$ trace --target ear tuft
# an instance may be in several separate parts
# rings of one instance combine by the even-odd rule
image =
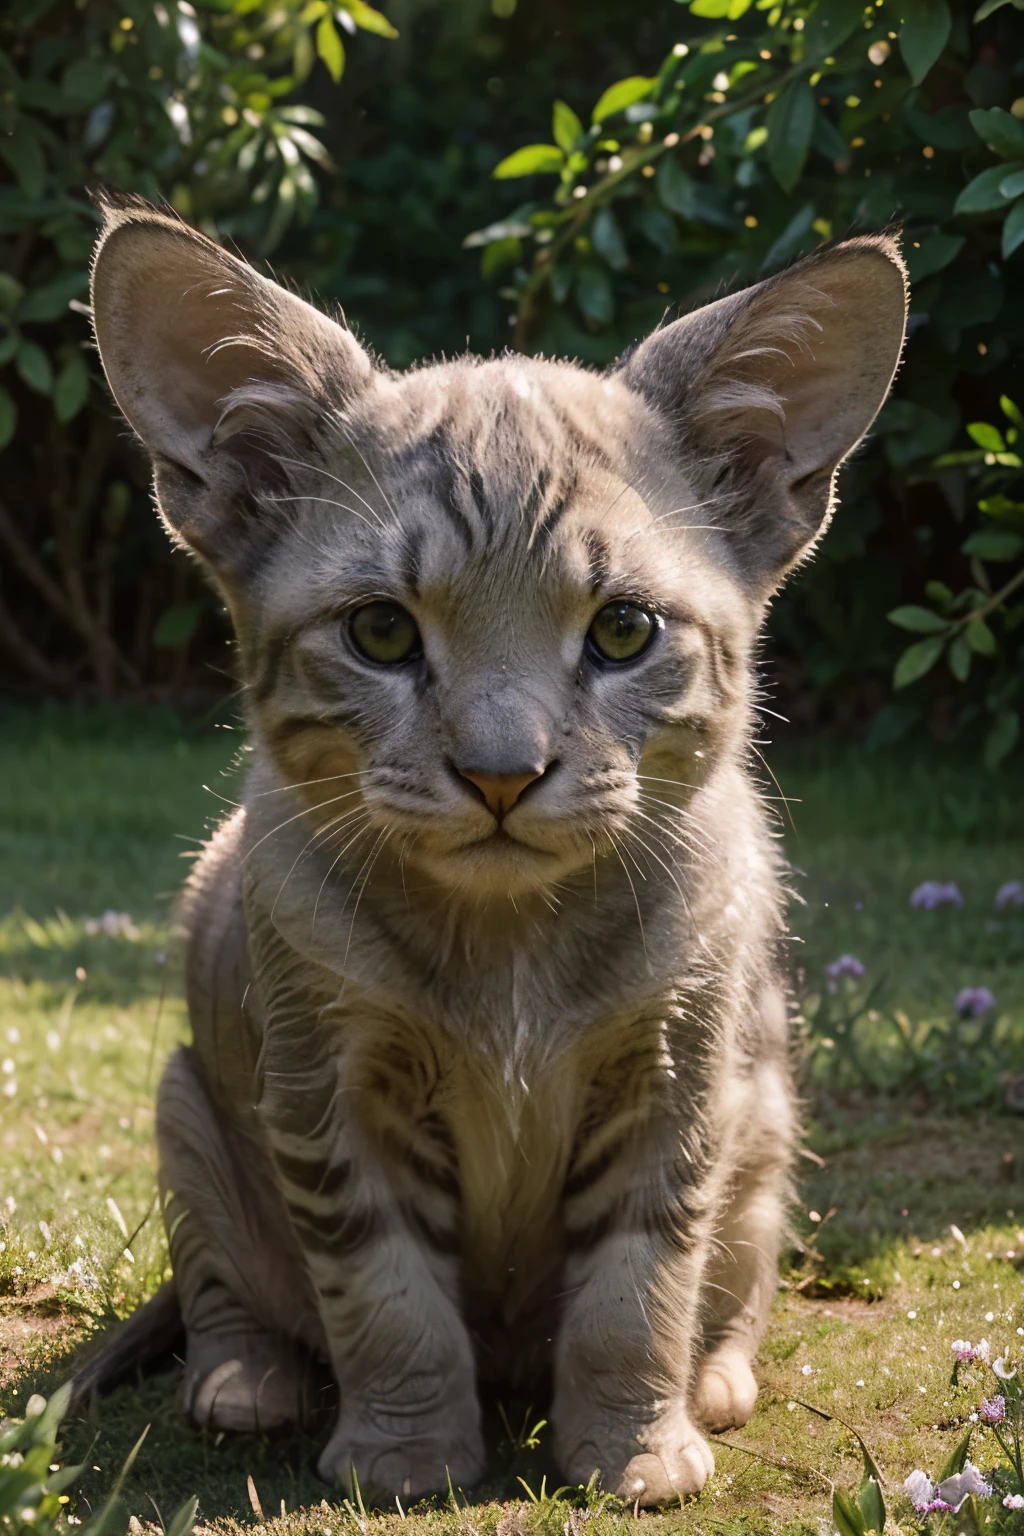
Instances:
[[[317,438],[333,415],[373,382],[373,365],[348,331],[169,214],[133,197],[105,192],[96,197],[105,217],[92,268],[92,302],[97,345],[115,400],[153,457],[158,499],[171,529],[223,571],[242,555],[241,545],[255,534],[254,498],[283,484],[285,460],[315,458]]]
[[[902,351],[907,307],[907,274],[896,241],[887,236],[858,237],[821,250],[767,281],[711,304],[654,333],[620,364],[620,377],[665,418],[706,490],[718,496],[741,567],[759,587],[774,585],[826,527],[832,508],[835,471],[868,431],[889,390]]]

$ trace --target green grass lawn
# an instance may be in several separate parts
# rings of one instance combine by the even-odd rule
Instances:
[[[153,1207],[152,1096],[164,1055],[187,1031],[171,909],[190,851],[237,791],[238,732],[151,711],[10,710],[0,719],[0,1409],[20,1413],[31,1390],[49,1391],[65,1376],[73,1349],[152,1290],[166,1270],[166,1247]],[[956,1336],[1011,1344],[1024,1324],[1024,1121],[1002,1109],[1002,1082],[992,1078],[971,1117],[954,1108],[977,1055],[969,1030],[934,1090],[880,1098],[844,1079],[808,1094],[809,1145],[793,1224],[800,1247],[786,1273],[760,1363],[761,1407],[746,1429],[722,1437],[714,1480],[686,1510],[641,1517],[686,1532],[829,1532],[830,1481],[855,1487],[860,1453],[848,1430],[799,1406],[806,1402],[855,1425],[873,1446],[892,1485],[891,1512],[910,1522],[898,1487],[912,1465],[935,1469],[961,1434],[978,1391],[951,1389],[949,1343]],[[959,988],[984,984],[997,996],[993,1048],[1001,1076],[1024,1069],[1024,908],[993,911],[996,887],[1024,874],[1024,787],[938,758],[934,750],[884,759],[836,749],[791,748],[768,755],[789,807],[782,825],[802,904],[793,909],[794,966],[803,972],[804,1014],[822,1033],[822,969],[844,951],[858,955],[867,970],[853,1012],[876,983],[875,1018],[860,1018],[864,1048],[883,1052],[897,1014],[914,1030],[946,1029]],[[315,1479],[316,1435],[266,1439],[201,1436],[181,1423],[173,1374],[119,1393],[65,1426],[62,1458],[87,1461],[76,1498],[79,1515],[106,1492],[140,1430],[152,1426],[124,1489],[132,1514],[155,1522],[197,1491],[204,1524],[261,1523],[334,1535],[367,1522]],[[408,1520],[483,1536],[577,1536],[587,1523],[604,1532],[633,1511],[539,1496],[557,1485],[543,1428],[534,1447],[521,1442],[545,1404],[492,1404],[492,1466],[484,1486],[414,1512]],[[911,911],[909,892],[924,879],[958,882],[963,910]],[[86,923],[111,908],[132,919],[128,935],[87,934]],[[973,1459],[990,1465],[995,1444],[980,1431]],[[382,1526],[403,1524],[398,1510],[371,1518]],[[1009,1518],[993,1503],[993,1534]],[[247,1484],[251,1477],[263,1514],[254,1513]]]

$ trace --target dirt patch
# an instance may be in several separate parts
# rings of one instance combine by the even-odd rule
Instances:
[[[22,1381],[31,1382],[51,1363],[63,1356],[86,1336],[89,1326],[80,1314],[68,1308],[49,1285],[41,1285],[15,1299],[0,1299],[0,1390],[7,1391]]]

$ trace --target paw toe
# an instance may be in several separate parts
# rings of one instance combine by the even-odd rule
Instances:
[[[662,1455],[647,1453],[633,1457],[628,1464],[616,1491],[621,1498],[647,1507],[699,1494],[714,1468],[713,1454],[703,1439],[696,1435],[690,1442]]]
[[[748,1421],[754,1409],[758,1391],[757,1384],[748,1362],[736,1352],[710,1358],[705,1366],[698,1382],[695,1397],[695,1417],[713,1432],[740,1427]]]

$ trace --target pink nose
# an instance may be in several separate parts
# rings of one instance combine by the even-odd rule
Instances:
[[[479,789],[488,807],[499,822],[514,806],[525,789],[542,775],[543,769],[516,774],[496,774],[459,770],[462,776]]]

